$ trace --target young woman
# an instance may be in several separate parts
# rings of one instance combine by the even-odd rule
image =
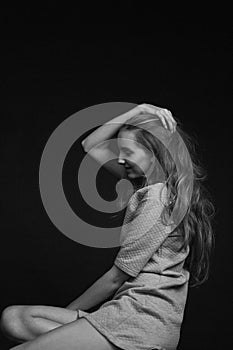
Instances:
[[[189,286],[199,285],[208,279],[210,255],[214,242],[211,219],[214,213],[214,207],[202,182],[204,178],[202,169],[195,159],[193,140],[181,129],[168,110],[147,104],[142,104],[104,124],[92,133],[82,144],[85,150],[96,160],[105,165],[108,170],[120,179],[125,177],[132,182],[134,191],[124,191],[121,196],[119,206],[122,210],[126,205],[126,213],[121,233],[121,246],[111,269],[98,280],[82,295],[65,308],[38,305],[38,306],[17,305],[8,307],[2,312],[1,329],[10,338],[22,343],[11,349],[18,350],[91,350],[108,350],[121,349],[128,350],[177,349]],[[114,156],[105,142],[116,134],[119,151],[118,160],[109,162]],[[101,306],[94,312],[86,311],[101,302]],[[176,129],[181,137],[175,139]]]

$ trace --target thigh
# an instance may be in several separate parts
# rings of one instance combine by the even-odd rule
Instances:
[[[86,320],[86,319],[82,318],[78,320],[65,325],[55,329],[47,333],[43,334],[39,336],[33,340],[17,346],[10,350],[49,350],[62,350],[66,349],[73,350],[122,350],[121,348],[117,347],[112,343],[97,330]]]
[[[27,314],[28,316],[44,318],[58,323],[63,324],[69,323],[74,321],[77,320],[78,312],[79,311],[72,310],[65,308],[53,306],[41,305],[23,305],[22,308],[23,312]]]

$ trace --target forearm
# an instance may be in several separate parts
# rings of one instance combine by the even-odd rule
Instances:
[[[80,309],[85,311],[97,305],[103,301],[107,299],[116,292],[116,291],[119,287],[116,283],[112,282],[106,274],[105,274],[100,278],[80,296],[67,306],[67,308],[74,310]]]
[[[136,107],[112,119],[101,126],[92,133],[84,140],[83,139],[84,146],[86,150],[90,150],[93,147],[111,138],[117,131],[127,120],[136,115],[140,113],[140,110],[137,105]]]

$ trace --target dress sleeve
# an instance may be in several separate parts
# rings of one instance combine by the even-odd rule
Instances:
[[[150,258],[165,240],[171,231],[168,226],[165,226],[161,221],[160,217],[163,210],[166,199],[167,190],[165,186],[160,193],[161,188],[160,184],[156,184],[149,187],[148,191],[145,194],[144,188],[139,190],[132,196],[131,207],[135,208],[135,212],[130,212],[128,207],[121,231],[121,247],[113,263],[122,270],[131,276],[136,277],[138,274],[146,264]]]

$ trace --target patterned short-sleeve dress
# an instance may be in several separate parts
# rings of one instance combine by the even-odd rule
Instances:
[[[164,183],[157,183],[140,189],[133,194],[129,201],[121,232],[121,246],[115,259],[114,264],[131,276],[115,293],[110,301],[105,302],[96,311],[89,313],[79,309],[79,318],[84,317],[103,335],[111,342],[118,347],[125,350],[147,350],[158,349],[175,350],[178,345],[188,290],[189,272],[183,267],[185,259],[189,252],[189,247],[177,252],[183,240],[172,227],[164,225],[161,221],[160,216],[167,198],[167,189]]]

